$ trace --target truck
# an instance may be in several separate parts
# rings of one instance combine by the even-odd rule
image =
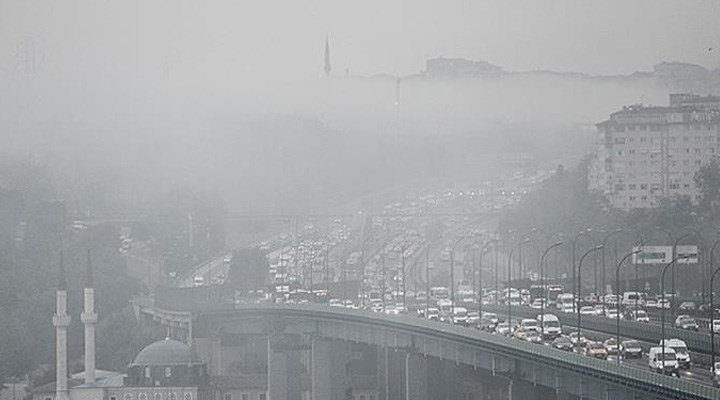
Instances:
[[[562,312],[571,313],[575,311],[575,298],[574,294],[570,293],[564,293],[557,296],[556,301],[556,308]]]

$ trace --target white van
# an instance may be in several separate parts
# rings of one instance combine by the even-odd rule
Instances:
[[[622,299],[622,305],[627,306],[634,306],[636,305],[640,307],[644,306],[644,302],[643,297],[641,292],[628,291],[630,292],[624,292]]]
[[[556,301],[556,308],[563,312],[570,313],[575,312],[575,298],[574,294],[570,293],[564,293],[557,296]]]
[[[649,368],[652,370],[660,373],[678,375],[678,363],[675,352],[672,348],[666,347],[664,351],[665,357],[663,361],[663,347],[651,347],[649,354]]]
[[[536,319],[537,319],[538,323],[542,323],[544,325],[542,328],[542,333],[543,337],[549,339],[553,339],[561,336],[562,332],[562,328],[558,317],[553,314],[545,314],[543,315],[538,315]]]
[[[674,338],[672,339],[665,340],[665,343],[661,340],[659,344],[661,346],[665,345],[667,347],[672,349],[676,355],[677,361],[680,367],[689,368],[691,363],[690,356],[686,343],[682,340]]]

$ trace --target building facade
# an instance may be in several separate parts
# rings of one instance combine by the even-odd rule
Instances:
[[[694,175],[702,167],[718,156],[720,149],[720,97],[700,96],[689,94],[672,94],[670,98],[670,106],[657,107],[637,105],[628,106],[610,115],[609,119],[596,125],[597,129],[596,146],[589,170],[589,188],[603,194],[614,207],[624,209],[648,208],[658,206],[661,200],[685,196],[695,203],[698,199],[699,193],[694,181]]]

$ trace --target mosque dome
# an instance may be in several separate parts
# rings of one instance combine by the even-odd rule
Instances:
[[[198,364],[202,363],[196,353],[192,351],[191,347],[184,343],[170,338],[150,344],[140,351],[131,365],[134,366],[162,366],[183,365]]]

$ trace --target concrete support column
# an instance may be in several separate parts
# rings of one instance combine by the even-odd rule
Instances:
[[[332,382],[330,378],[330,374],[331,356],[330,358],[331,348],[326,341],[314,337],[311,342],[311,400],[332,400]]]
[[[287,335],[277,334],[272,334],[268,336],[268,348],[267,352],[268,366],[268,400],[301,400],[302,390],[301,384],[302,374],[302,367],[300,349],[292,345],[299,340],[294,340]]]
[[[421,355],[411,354],[407,353],[405,357],[405,400],[428,400],[428,367],[427,359]]]

